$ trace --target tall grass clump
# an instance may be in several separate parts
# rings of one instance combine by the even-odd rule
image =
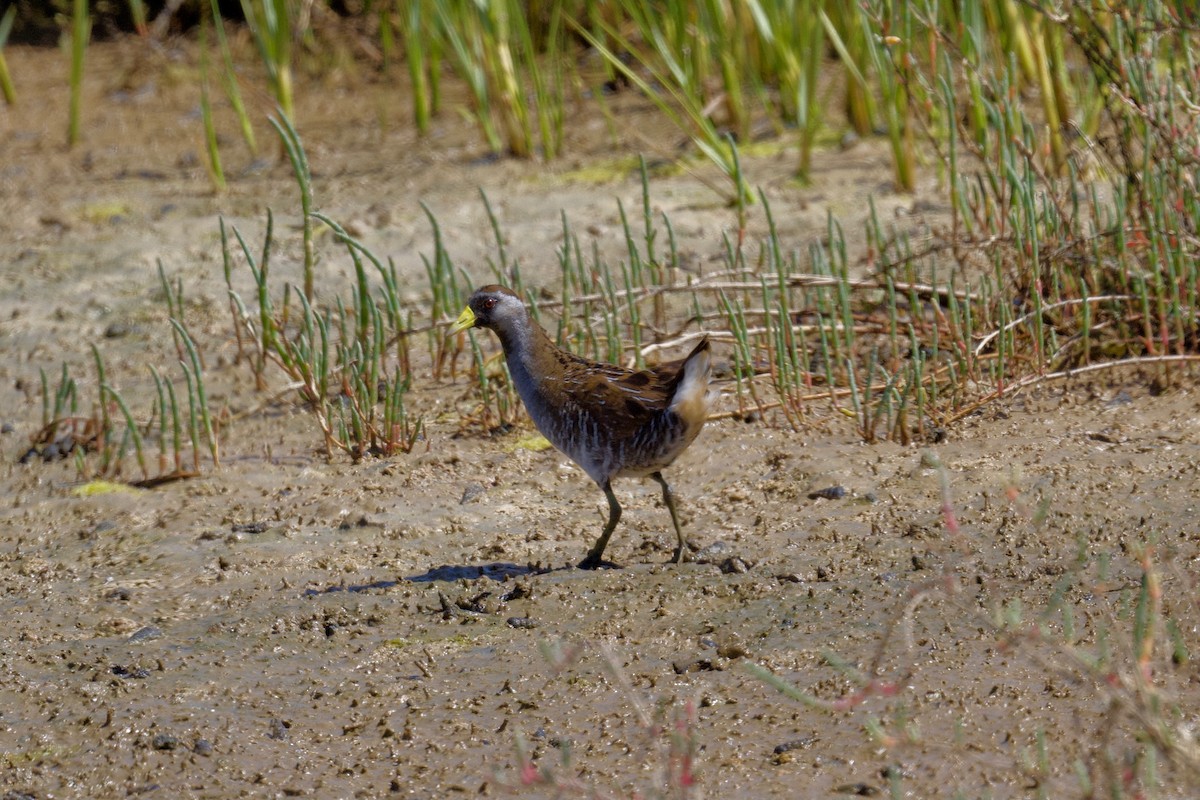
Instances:
[[[412,450],[424,429],[421,420],[409,414],[405,401],[413,380],[408,346],[413,319],[400,302],[395,264],[383,262],[330,218],[311,209],[311,178],[301,140],[286,119],[274,123],[292,162],[301,194],[305,233],[305,259],[302,286],[274,279],[272,259],[276,246],[273,215],[269,212],[262,248],[254,250],[236,227],[232,231],[236,252],[223,220],[221,226],[223,268],[238,345],[238,360],[248,363],[260,391],[270,388],[270,373],[278,370],[287,381],[285,393],[293,393],[311,411],[319,429],[327,458],[341,451],[356,460],[372,455],[389,455]],[[338,296],[324,306],[316,301],[310,262],[313,220],[328,226],[346,250],[355,271],[355,290],[349,298]],[[234,274],[239,257],[252,275],[254,298],[247,303],[234,288]]]
[[[299,33],[293,29],[296,21],[292,0],[240,0],[245,19],[252,34],[276,101],[286,117],[295,120],[294,105],[293,38]]]
[[[564,53],[563,19],[558,4],[552,4],[548,28],[536,39],[526,4],[513,0],[450,0],[432,5],[435,11],[436,53],[444,53],[456,73],[466,82],[472,96],[468,116],[478,125],[491,151],[528,159],[540,153],[547,160],[555,158],[562,144],[566,79],[572,68]],[[417,91],[424,91],[430,72],[422,43],[410,53],[410,73]],[[409,10],[409,35],[418,37],[423,28],[420,3]],[[415,111],[419,123],[433,106],[432,98]]]
[[[441,94],[440,63],[442,59],[442,38],[438,34],[438,6],[431,0],[411,0],[406,3],[399,3],[397,7],[402,33],[411,89],[411,100],[414,123],[419,135],[428,133],[432,117],[440,110]]]
[[[858,250],[833,216],[822,239],[800,248],[780,241],[765,194],[761,197],[767,233],[760,241],[745,241],[749,198],[738,198],[738,236],[726,236],[721,260],[702,274],[682,272],[673,246],[671,220],[645,217],[639,226],[619,203],[627,256],[613,263],[581,248],[565,217],[557,302],[527,295],[540,315],[544,308],[559,313],[557,340],[583,354],[636,366],[686,345],[692,333],[669,324],[666,309],[694,320],[731,348],[736,414],[771,417],[796,427],[814,404],[828,404],[849,417],[864,440],[936,441],[950,423],[1022,388],[1095,370],[1131,366],[1149,370],[1163,383],[1184,363],[1197,360],[1200,277],[1186,247],[1198,203],[1187,166],[1200,134],[1180,118],[1178,99],[1193,103],[1197,87],[1184,28],[1148,31],[1129,20],[1098,16],[1078,5],[1064,19],[1019,14],[1005,23],[1011,40],[1038,33],[1054,85],[1057,59],[1048,49],[1071,50],[1084,85],[1116,87],[1103,100],[1103,123],[1111,133],[1100,147],[1077,147],[1062,164],[1045,138],[1044,108],[1021,103],[1021,85],[1036,77],[1041,45],[1031,44],[1034,71],[1026,76],[1019,57],[987,62],[987,9],[966,4],[958,17],[938,17],[923,6],[896,5],[887,18],[869,16],[885,9],[868,4],[855,19],[863,34],[881,27],[896,37],[873,39],[875,56],[865,75],[893,73],[891,127],[895,150],[915,154],[922,139],[939,163],[949,196],[949,224],[916,240],[910,231],[868,213]],[[431,287],[459,296],[456,270],[440,256],[429,268]],[[944,52],[957,29],[978,60],[973,64]],[[849,45],[831,17],[823,35],[849,53]],[[652,20],[646,35],[668,38],[668,22]],[[457,308],[438,311],[449,321]]]
[[[6,104],[10,106],[16,104],[16,93],[8,66],[3,52],[14,22],[16,14],[16,5],[11,5],[0,18],[0,93],[4,98]]]
[[[571,25],[605,60],[608,66],[649,98],[672,122],[689,135],[696,148],[735,184],[731,196],[747,195],[747,188],[741,183],[731,143],[740,135],[745,138],[749,122],[741,88],[741,70],[737,56],[741,51],[722,54],[732,43],[723,4],[714,2],[696,5],[671,3],[667,14],[633,0],[619,0],[622,12],[629,18],[639,42],[613,24],[600,19],[595,32],[576,20]],[[707,91],[712,69],[709,56],[721,55],[721,74],[728,81],[723,99],[734,134],[718,125],[710,106],[717,100]],[[628,64],[625,54],[629,54],[634,62]]]
[[[238,81],[232,56],[225,30],[224,22],[220,14],[218,0],[210,0],[210,7],[212,23],[224,67],[221,73],[222,83],[226,96],[239,122],[239,130],[252,156],[257,154],[257,143],[251,120],[246,108]]]
[[[66,40],[68,44],[70,57],[69,84],[70,89],[68,131],[67,139],[69,147],[73,147],[80,139],[80,118],[82,110],[82,93],[86,50],[91,31],[91,18],[87,0],[73,0],[70,33]]]
[[[227,188],[220,154],[217,134],[209,94],[209,60],[207,36],[207,18],[202,15],[199,35],[200,83],[201,95],[200,100],[202,121],[204,128],[205,149],[208,156],[209,172],[217,192],[222,192]]]

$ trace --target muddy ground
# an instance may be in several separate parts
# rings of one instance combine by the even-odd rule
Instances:
[[[1129,677],[1140,543],[1156,541],[1166,609],[1196,653],[1196,505],[1200,487],[1200,410],[1195,375],[1112,372],[1031,389],[952,425],[938,445],[862,444],[848,418],[816,402],[798,433],[776,420],[713,422],[671,472],[699,563],[666,565],[674,540],[655,485],[626,479],[615,486],[626,512],[608,553],[626,568],[586,573],[572,568],[599,531],[605,504],[599,489],[559,454],[512,447],[520,434],[458,436],[467,381],[418,381],[410,406],[427,420],[427,439],[410,455],[355,463],[321,458],[315,425],[299,407],[255,393],[245,367],[236,365],[219,259],[219,214],[260,242],[266,207],[276,210],[285,238],[274,269],[296,280],[296,189],[258,112],[266,159],[251,159],[220,108],[230,190],[214,197],[205,171],[192,52],[125,42],[90,49],[82,145],[66,151],[66,65],[58,50],[7,49],[22,104],[0,111],[0,612],[0,785],[7,797],[548,796],[549,788],[519,787],[522,745],[539,766],[612,797],[653,796],[679,780],[671,739],[694,742],[690,792],[709,797],[953,796],[1086,797],[1079,773],[1144,775],[1123,694],[1071,660],[1106,637],[1118,673]],[[623,247],[616,198],[636,209],[641,188],[625,157],[672,157],[681,139],[635,96],[615,97],[619,131],[586,106],[573,110],[565,160],[548,167],[488,158],[470,126],[449,110],[425,141],[412,135],[400,81],[358,69],[301,82],[298,117],[315,176],[316,204],[401,269],[405,299],[421,310],[430,298],[419,254],[433,251],[421,200],[437,214],[454,261],[482,279],[494,248],[478,190],[488,193],[529,284],[555,289],[561,212],[615,261]],[[69,364],[86,399],[96,397],[88,344],[102,348],[114,383],[149,406],[147,363],[171,370],[173,355],[155,264],[184,280],[188,319],[208,360],[211,401],[237,418],[222,430],[222,467],[154,490],[82,496],[73,462],[18,464],[42,415],[37,374]],[[938,221],[934,169],[918,197],[893,194],[882,142],[823,151],[812,187],[789,183],[793,150],[767,145],[746,158],[750,179],[770,196],[783,239],[798,249],[822,234],[829,211],[857,232],[871,194],[885,219],[916,234]],[[697,169],[653,180],[655,208],[670,215],[684,256],[695,270],[715,261],[735,221]],[[1196,662],[1170,664],[1166,629],[1158,629],[1155,683],[1183,709],[1165,720],[1172,728],[1198,725]],[[1052,610],[1043,635],[1000,636],[993,610],[1014,600],[1035,620],[1061,588],[1074,631]],[[330,295],[348,291],[351,265],[327,242],[317,287]],[[745,668],[760,663],[835,707],[817,708],[783,696]],[[944,463],[961,537],[948,534],[932,452]],[[825,654],[861,668],[879,661],[874,693]],[[1162,759],[1162,798],[1194,795]],[[270,106],[247,61],[254,107]],[[810,496],[831,485],[846,488],[841,499]]]

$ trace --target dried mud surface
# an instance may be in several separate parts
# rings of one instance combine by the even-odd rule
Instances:
[[[295,279],[297,193],[284,166],[248,159],[237,140],[225,141],[231,189],[214,198],[205,173],[193,70],[177,51],[146,55],[130,44],[91,48],[83,145],[65,151],[65,67],[58,51],[8,49],[23,105],[0,110],[0,416],[0,572],[0,784],[7,797],[496,796],[520,780],[519,741],[542,767],[556,765],[566,742],[573,762],[557,773],[615,796],[653,795],[665,784],[670,734],[644,731],[637,714],[694,714],[696,788],[708,797],[821,797],[899,793],[903,796],[1079,797],[1074,765],[1129,746],[1129,726],[1110,731],[1105,688],[1067,669],[1062,650],[1036,641],[1005,647],[989,624],[996,603],[1019,599],[1031,615],[1044,609],[1083,545],[1108,571],[1089,568],[1066,594],[1085,648],[1105,626],[1118,653],[1129,651],[1129,607],[1140,575],[1133,548],[1152,537],[1170,558],[1163,592],[1186,637],[1194,637],[1200,432],[1195,376],[1177,372],[1165,392],[1130,371],[1045,386],[984,408],[928,447],[946,464],[962,542],[946,534],[939,478],[918,447],[861,444],[848,419],[815,402],[802,430],[722,419],[670,471],[699,563],[665,565],[674,541],[654,484],[627,480],[615,486],[627,512],[608,552],[624,570],[572,570],[602,525],[603,495],[559,454],[513,448],[516,436],[457,435],[466,381],[419,382],[411,406],[428,421],[428,440],[411,455],[356,464],[318,457],[316,428],[301,410],[257,396],[234,354],[219,261],[218,214],[259,242],[268,205],[285,233],[275,268]],[[637,209],[640,184],[627,172],[602,183],[580,175],[630,151],[671,152],[679,139],[633,97],[617,98],[619,150],[600,117],[574,114],[566,162],[547,168],[485,158],[469,127],[449,111],[427,141],[413,138],[395,85],[337,73],[325,83],[301,86],[299,119],[316,178],[317,205],[401,268],[410,303],[428,300],[420,254],[433,251],[421,200],[436,213],[455,261],[482,278],[493,243],[477,189],[486,190],[529,283],[553,286],[563,209],[584,239],[619,258],[622,242],[616,199]],[[241,416],[223,431],[223,467],[155,490],[79,497],[72,462],[16,464],[39,420],[38,367],[53,375],[64,360],[95,397],[88,344],[98,342],[117,386],[148,390],[146,365],[172,363],[155,261],[184,280],[189,321],[208,360],[212,403]],[[748,157],[750,178],[768,193],[784,240],[799,249],[823,233],[829,211],[853,234],[873,193],[881,215],[914,232],[937,222],[937,205],[889,192],[884,147],[867,142],[824,153],[812,188],[789,185],[790,152]],[[700,270],[718,256],[733,216],[694,175],[655,178],[655,209],[669,213],[687,263]],[[864,667],[888,638],[880,675],[896,692],[827,712],[784,697],[742,666],[759,662],[825,700],[851,697],[857,687],[824,653]],[[1193,714],[1174,722],[1196,725],[1197,670],[1190,663],[1159,679]],[[344,294],[353,275],[345,258],[326,242],[318,288]],[[556,671],[538,648],[541,641],[582,643],[579,658]],[[873,719],[920,736],[885,747],[865,730]],[[943,586],[914,608],[904,611],[919,588]],[[847,490],[837,500],[810,496],[831,485]],[[605,651],[628,684],[607,677]]]

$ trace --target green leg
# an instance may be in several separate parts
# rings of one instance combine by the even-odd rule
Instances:
[[[602,555],[613,532],[621,517],[621,508],[612,490],[610,483],[606,483],[602,488],[609,503],[609,518],[601,535],[595,543],[583,561],[579,563],[578,568],[583,569],[596,569],[602,566],[615,566],[613,563],[602,561]]]
[[[672,562],[677,564],[685,561],[686,544],[683,535],[673,494],[668,483],[660,472],[656,472],[649,475],[661,485],[663,494],[663,500],[669,511],[677,537],[677,546],[673,556]]]

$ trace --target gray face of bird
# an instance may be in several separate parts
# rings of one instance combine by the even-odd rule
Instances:
[[[525,306],[517,296],[509,290],[499,286],[488,286],[477,290],[468,303],[476,318],[476,326],[492,329],[503,336],[516,334],[525,327],[528,315]]]

